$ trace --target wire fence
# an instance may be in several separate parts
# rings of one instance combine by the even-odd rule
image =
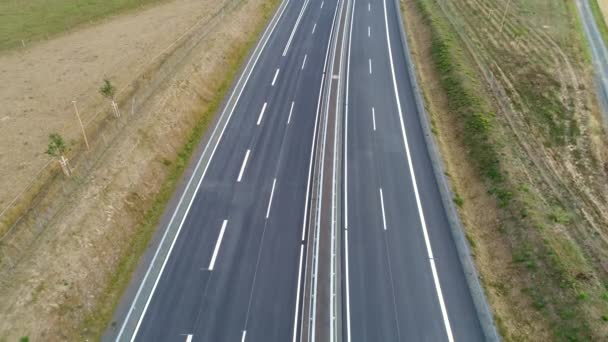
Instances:
[[[90,173],[123,132],[125,127],[139,116],[139,112],[153,94],[175,71],[195,47],[210,34],[227,12],[237,7],[244,0],[224,0],[221,6],[209,16],[201,17],[161,51],[132,73],[131,77],[120,85],[115,97],[121,116],[115,116],[109,101],[101,102],[90,116],[83,117],[83,126],[92,149],[85,154],[86,149],[79,125],[74,121],[61,133],[65,135],[79,137],[67,155],[74,173],[70,179],[65,178],[58,182],[52,182],[55,178],[62,177],[59,165],[54,158],[48,158],[28,182],[0,212],[0,244],[4,247],[11,244],[16,228],[24,223],[27,229],[31,230],[30,237],[38,235],[63,207],[63,205],[51,205],[51,198],[66,198],[69,202],[69,196],[84,182],[90,177]],[[88,99],[102,96],[96,93],[88,95]],[[150,73],[154,77],[147,77]]]

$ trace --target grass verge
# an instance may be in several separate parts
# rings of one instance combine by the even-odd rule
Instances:
[[[80,24],[100,19],[119,12],[136,8],[147,4],[168,0],[36,0],[19,1],[13,0],[0,0],[0,51],[20,46],[22,40],[26,43],[41,40],[73,28]]]
[[[441,13],[435,0],[414,0],[417,10],[430,31],[430,62],[438,76],[439,85],[447,100],[447,113],[456,117],[461,126],[460,140],[468,152],[465,158],[473,165],[481,181],[497,201],[500,219],[499,228],[502,238],[512,253],[513,260],[503,260],[504,266],[514,268],[518,274],[517,279],[502,279],[501,286],[510,290],[510,286],[519,287],[526,300],[520,300],[517,305],[525,301],[526,309],[536,312],[535,318],[525,317],[526,313],[515,313],[521,316],[514,319],[495,312],[499,331],[506,340],[539,340],[532,329],[532,336],[520,334],[517,330],[523,326],[503,325],[505,321],[535,325],[537,317],[550,328],[551,340],[564,341],[586,341],[595,339],[600,335],[591,328],[588,309],[591,301],[596,301],[597,289],[584,280],[591,267],[578,247],[566,235],[547,228],[546,221],[567,227],[575,218],[556,201],[551,212],[535,211],[532,205],[542,199],[522,189],[503,162],[505,147],[516,142],[504,140],[506,135],[497,133],[501,128],[491,109],[494,105],[484,88],[479,82],[480,77],[475,65],[455,30]],[[555,119],[542,117],[529,123],[549,132],[547,142],[550,146],[559,146],[578,137],[576,130],[571,132],[558,126],[553,127],[548,123],[567,121],[569,117]],[[542,90],[523,87],[522,93],[533,109],[542,109],[540,113],[551,111],[561,115],[569,113],[558,105],[552,93],[534,93]],[[534,79],[536,86],[544,90],[556,88],[555,82],[541,82]],[[543,76],[543,70],[539,69],[533,76]],[[513,311],[517,311],[517,306],[511,302]],[[511,65],[500,64],[505,68]],[[454,1],[461,4],[466,1]],[[472,245],[481,243],[472,241]]]
[[[131,248],[121,257],[116,270],[105,286],[97,301],[97,307],[84,320],[79,330],[81,334],[80,338],[91,338],[98,339],[109,325],[114,311],[153,235],[166,206],[176,189],[198,143],[204,134],[227,93],[230,89],[234,78],[240,70],[242,65],[250,51],[257,42],[260,35],[266,24],[281,0],[270,0],[264,7],[260,21],[252,32],[247,42],[229,54],[230,58],[224,79],[218,84],[214,98],[206,105],[206,109],[202,111],[186,142],[177,154],[175,159],[169,163],[169,172],[151,206],[146,211],[140,223],[136,234],[131,242]]]

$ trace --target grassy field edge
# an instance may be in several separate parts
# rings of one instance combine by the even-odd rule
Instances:
[[[98,300],[98,306],[84,320],[82,326],[79,330],[84,337],[91,337],[98,339],[109,325],[113,314],[136,269],[154,234],[166,207],[180,182],[196,148],[223,102],[233,83],[233,79],[239,74],[242,65],[246,60],[270,18],[275,11],[281,0],[270,0],[270,5],[265,7],[260,23],[252,33],[248,42],[233,53],[225,77],[219,86],[215,96],[206,109],[201,114],[188,136],[187,142],[183,145],[170,165],[170,170],[159,191],[152,202],[151,207],[147,209],[139,225],[138,232],[132,242],[132,247],[120,260],[116,271],[106,285]]]
[[[486,93],[479,83],[476,69],[463,47],[459,38],[433,1],[425,0],[415,0],[416,7],[430,31],[431,39],[431,63],[439,75],[440,86],[447,98],[449,112],[462,122],[462,142],[469,152],[467,156],[479,174],[479,181],[484,183],[489,193],[496,198],[501,218],[501,232],[510,243],[513,254],[512,264],[526,274],[522,276],[526,283],[526,293],[534,310],[540,312],[549,325],[556,340],[593,340],[582,306],[584,292],[569,272],[570,260],[559,251],[559,244],[565,242],[552,237],[533,226],[533,221],[526,212],[525,191],[509,181],[508,173],[501,167],[501,144],[495,140],[493,130],[495,123],[495,117],[491,110],[493,106],[489,97],[481,95]],[[501,322],[501,316],[494,311],[497,326],[501,335],[508,336],[509,332]],[[525,239],[532,234],[540,244],[532,244]],[[483,282],[483,273],[482,282],[487,291],[488,284]],[[473,248],[476,241],[470,241]]]
[[[114,15],[122,14],[172,0],[111,0],[107,1],[99,0],[61,0],[49,1],[39,0],[31,1],[27,4],[17,1],[4,0],[0,2],[0,51],[13,49],[22,46],[22,39],[25,45],[54,37],[87,24],[93,24]]]

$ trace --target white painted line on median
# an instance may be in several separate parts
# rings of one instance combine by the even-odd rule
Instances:
[[[240,182],[244,173],[245,168],[250,154],[250,150],[248,149],[245,156],[237,179],[237,182]]]
[[[242,335],[242,337],[241,342],[244,342],[246,338],[246,330],[243,330]]]
[[[372,11],[371,10],[371,5],[372,4],[368,3],[368,12]]]
[[[287,53],[290,46],[295,33],[299,25],[300,21],[307,6],[308,6],[309,0],[306,0],[304,3],[299,15],[293,28],[288,41],[283,51],[282,56],[286,56]]]
[[[371,37],[371,29],[369,25],[368,28],[368,37]]]
[[[302,271],[303,259],[304,245],[305,244],[301,243],[299,264],[298,273],[298,283],[296,301],[293,330],[294,331],[293,336],[293,342],[296,342],[296,335],[298,318],[299,306],[300,302],[301,284],[301,279]]]
[[[348,233],[348,155],[348,114],[350,71],[352,36],[354,17],[354,10],[356,6],[356,0],[353,0],[351,16],[351,21],[349,31],[349,36],[348,53],[346,75],[346,97],[345,111],[344,142],[344,230],[345,266],[345,270],[346,316],[346,328],[347,342],[351,342],[350,298],[349,275]]]
[[[211,272],[214,268],[215,263],[219,250],[228,221],[229,220],[224,220],[218,237],[210,263],[208,269]]]
[[[211,154],[195,189],[194,194],[198,192],[208,168],[214,155],[243,92],[256,65],[259,59],[278,23],[288,5],[291,0],[285,0],[280,6],[280,12],[276,12],[271,21],[271,25],[267,27],[263,34],[261,39],[254,50],[255,59],[250,58],[247,62],[244,70],[249,70],[241,74],[236,84],[243,84],[237,92],[233,90],[227,102],[229,105],[236,94],[236,99],[232,107],[228,113],[228,117],[224,125],[221,129],[220,134],[213,147]],[[134,341],[156,289],[181,230],[184,222],[187,216],[196,196],[195,195],[190,198],[184,214],[181,219],[176,233],[171,242],[168,253],[163,261],[161,268],[154,282],[152,289],[149,294],[141,314],[137,320],[136,326],[129,340]],[[136,305],[136,302],[143,290],[145,282],[148,278],[153,267],[154,263],[158,256],[161,248],[159,247],[156,250],[142,281],[132,302],[126,317],[116,338],[116,341],[120,341],[131,316]],[[194,169],[194,176],[199,168],[208,149],[211,145],[212,138],[210,139],[203,151]],[[186,191],[184,191],[181,196],[176,208],[180,208],[185,198]],[[168,228],[164,233],[159,246],[161,246],[167,237],[169,230]],[[169,227],[176,217],[178,210],[175,210],[170,220]],[[194,179],[193,176],[187,181],[186,190],[190,187]],[[220,127],[216,124],[211,135],[213,138]],[[225,107],[221,114],[220,119],[224,116],[229,107]],[[244,83],[240,82],[244,79]]]
[[[257,125],[259,126],[263,117],[265,111],[267,106],[267,103],[265,102],[262,108],[257,121]]]
[[[346,287],[346,310],[347,332],[347,341],[350,342],[352,341],[351,336],[351,332],[350,325],[351,327],[350,318],[350,302],[349,279],[349,265],[348,258],[349,254],[348,249],[348,230],[344,230],[345,248],[345,265]]]
[[[324,1],[322,1],[320,7],[321,8],[323,8],[324,4]]]
[[[384,230],[387,230],[386,220],[385,211],[384,205],[383,194],[382,188],[379,188],[379,190],[381,206],[382,215],[383,225]]]
[[[274,86],[277,79],[277,77],[279,73],[280,69],[278,68],[277,68],[272,81],[271,86]]]
[[[272,202],[276,183],[276,177],[273,181],[273,183],[272,188],[268,205],[267,209],[266,218],[267,219],[268,219]]]
[[[305,54],[301,68],[302,71],[304,69],[307,57],[307,54]]]
[[[192,334],[188,334],[186,338],[186,342],[191,342],[193,337],[193,336]]]
[[[306,226],[308,221],[308,212],[309,196],[311,188],[310,185],[312,175],[314,151],[319,116],[320,114],[320,101],[322,96],[322,92],[324,81],[324,73],[321,79],[319,90],[319,95],[317,108],[313,133],[311,150],[310,154],[309,169],[307,184],[306,196],[303,221],[302,228],[302,234],[301,239],[303,245],[305,241]],[[293,331],[292,342],[297,342],[297,326]],[[306,260],[305,268],[304,273],[306,276],[308,268],[308,260]],[[301,335],[303,331],[301,328]],[[297,319],[297,315],[296,317],[293,319]],[[302,321],[304,318],[302,315]]]
[[[372,64],[371,59],[372,58],[368,59],[369,65],[369,73],[371,76],[372,72]]]
[[[312,33],[310,34],[314,34],[314,33],[316,29],[316,24],[317,26],[316,22],[313,26]]]
[[[312,313],[309,313],[310,326],[309,326],[309,336],[313,337],[311,342],[315,342],[315,334],[310,334],[310,331],[315,332],[317,300],[318,276],[319,247],[318,238],[320,234],[320,215],[318,215],[315,223],[313,237],[313,256],[311,260],[313,264],[312,269],[311,279],[314,278],[314,285],[311,285],[310,305]],[[321,84],[322,91],[326,72],[329,65],[328,60],[330,53],[332,42],[332,38],[338,13],[340,12],[339,22],[342,16],[341,6],[343,6],[343,2],[336,6],[332,21],[325,58],[323,65],[323,70]],[[327,132],[327,120],[325,120],[321,145],[322,155],[320,159],[321,164],[320,168],[321,172],[320,178],[320,184],[318,187],[318,201],[316,210],[322,209],[322,196],[320,196],[323,186],[324,170],[325,147]],[[317,119],[321,112],[321,99],[323,96],[320,91],[317,108]],[[331,80],[329,83],[329,89],[331,89]],[[312,158],[313,154],[311,154],[311,166],[312,164]],[[333,66],[329,72],[333,72]]]
[[[372,107],[372,116],[373,130],[376,131],[376,126],[375,113],[375,109],[376,108]]]
[[[396,101],[404,144],[412,183],[414,188],[414,192],[420,221],[422,229],[426,248],[432,272],[432,274],[439,302],[446,331],[449,342],[453,342],[454,340],[450,323],[440,284],[433,257],[432,249],[425,220],[419,193],[412,161],[409,145],[407,138],[403,116],[396,79],[392,54],[391,43],[388,24],[386,0],[383,0],[385,26],[386,34],[386,39],[389,56],[390,65],[394,94]]]
[[[290,122],[290,121],[292,114],[294,106],[294,101],[292,101],[289,114],[287,122],[288,125]]]

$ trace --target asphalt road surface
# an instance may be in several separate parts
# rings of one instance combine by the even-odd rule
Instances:
[[[400,25],[394,0],[355,0],[350,40],[345,123],[344,196],[344,293],[344,335],[348,341],[482,341],[483,335],[452,237],[423,136],[408,70],[400,39]]]
[[[260,42],[260,53],[242,89],[237,86],[235,93],[241,91],[234,108],[221,115],[230,115],[219,139],[210,142],[213,153],[207,165],[200,165],[204,172],[194,174],[201,179],[186,210],[180,212],[175,220],[179,229],[165,263],[160,257],[162,268],[158,274],[144,277],[142,286],[117,339],[144,341],[289,341],[298,334],[299,322],[297,318],[300,293],[299,275],[303,272],[302,262],[306,247],[302,241],[313,137],[317,115],[317,105],[329,34],[336,7],[337,0],[313,1],[286,0],[277,13],[276,23],[271,23],[266,34]]]
[[[176,205],[133,296],[127,296],[126,310],[112,339],[120,341],[298,341],[304,335],[307,341],[414,341],[479,341],[484,338],[449,228],[421,128],[399,34],[401,28],[394,0],[284,0],[264,33],[241,74]],[[323,212],[313,190],[318,156],[321,127],[330,123],[332,170],[340,170],[339,183],[329,190],[331,203],[341,214],[339,234],[311,233],[309,220],[315,210]],[[322,241],[315,246],[339,246],[320,267],[309,267],[310,236],[331,236],[333,242]],[[313,302],[318,292],[329,296],[320,303],[336,303],[304,318],[305,302]],[[324,74],[330,54],[337,68],[330,68],[331,78]],[[311,269],[329,274],[317,275],[306,285]],[[321,103],[336,107],[336,112],[319,110]],[[314,329],[316,333],[303,333],[304,323]],[[314,318],[328,315],[316,326]],[[315,229],[330,226],[320,221]]]

